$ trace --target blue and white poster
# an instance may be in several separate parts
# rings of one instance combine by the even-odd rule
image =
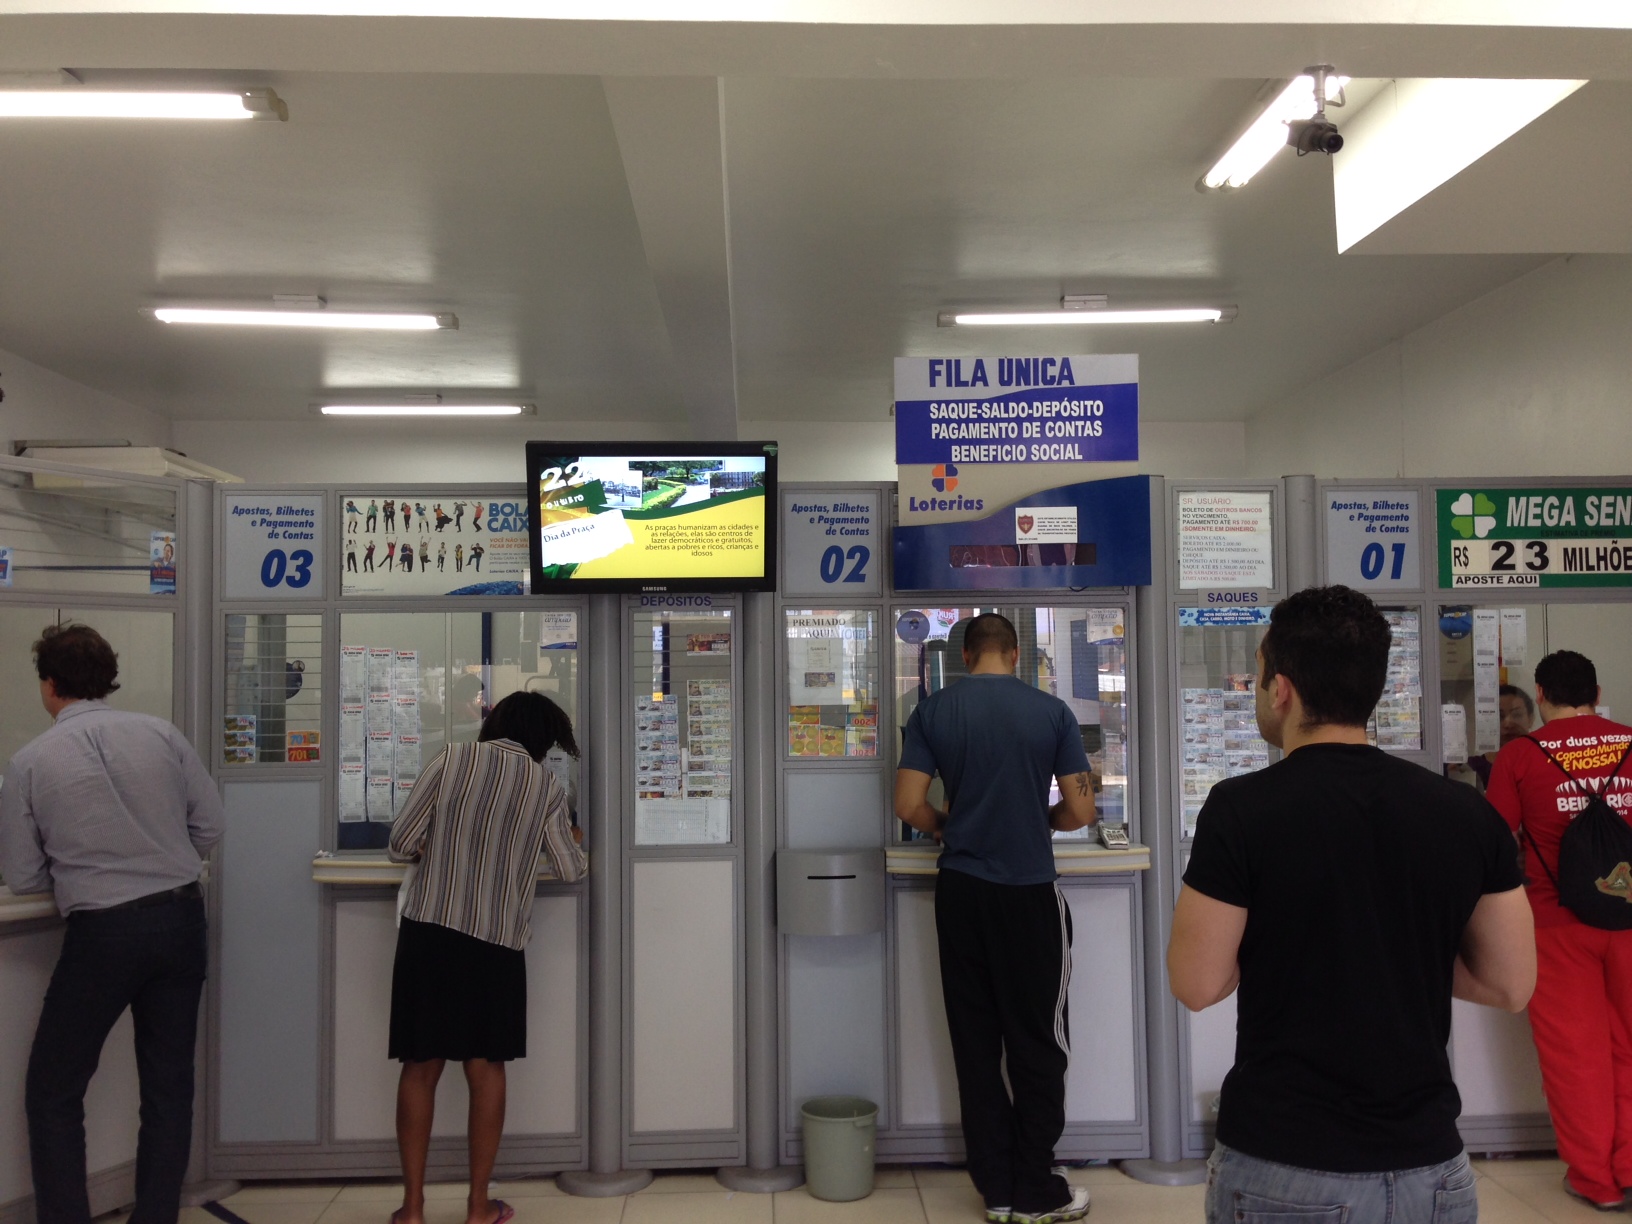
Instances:
[[[1028,357],[897,358],[894,366],[897,466],[1103,462],[1138,460],[1138,388],[1136,355]]]
[[[1037,491],[981,515],[952,522],[915,522],[906,493],[901,494],[900,525],[895,529],[894,568],[896,590],[1041,590],[1148,585],[1151,579],[1150,478],[1141,475],[1078,483]]]

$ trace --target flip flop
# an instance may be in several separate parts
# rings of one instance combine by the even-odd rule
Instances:
[[[502,1200],[493,1200],[495,1206],[499,1208],[499,1213],[492,1224],[507,1224],[515,1215],[515,1209],[510,1205]]]

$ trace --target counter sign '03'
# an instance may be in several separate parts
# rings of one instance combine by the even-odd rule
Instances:
[[[228,600],[277,600],[321,598],[323,593],[324,523],[324,497],[319,494],[235,493],[222,495],[223,597]]]
[[[1330,488],[1325,495],[1326,545],[1326,576],[1329,583],[1340,583],[1364,591],[1421,589],[1419,494],[1414,489],[1362,489]]]

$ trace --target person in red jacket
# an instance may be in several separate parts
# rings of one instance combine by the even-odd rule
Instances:
[[[1566,1166],[1565,1191],[1603,1210],[1621,1210],[1632,1185],[1632,930],[1610,931],[1587,925],[1560,904],[1554,881],[1561,837],[1593,791],[1602,791],[1611,808],[1625,815],[1632,806],[1632,761],[1616,775],[1632,729],[1596,714],[1600,691],[1593,662],[1577,652],[1562,650],[1544,657],[1535,668],[1536,698],[1544,726],[1502,748],[1492,768],[1486,797],[1521,838],[1526,857],[1526,888],[1535,918],[1538,976],[1529,1016],[1559,1153]]]

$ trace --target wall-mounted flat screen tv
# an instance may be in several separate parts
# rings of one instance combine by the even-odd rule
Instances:
[[[679,443],[675,444],[528,442],[526,452],[532,519],[530,537],[533,592],[770,591],[775,585],[776,444],[768,442]]]

